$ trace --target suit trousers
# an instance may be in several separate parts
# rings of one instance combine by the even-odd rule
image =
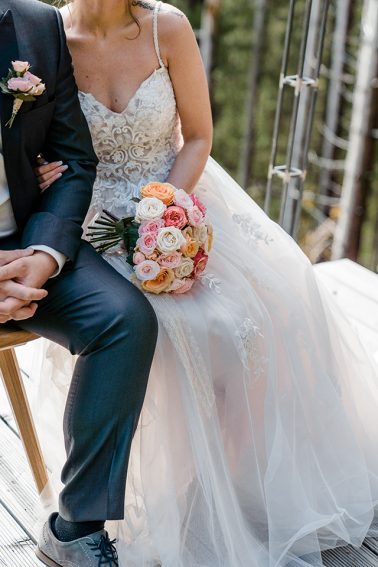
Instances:
[[[34,317],[17,323],[20,327],[34,332],[69,349],[72,354],[79,355],[70,386],[64,414],[64,436],[67,458],[60,477],[65,486],[59,496],[59,511],[63,518],[69,521],[115,520],[124,518],[125,487],[131,444],[137,425],[144,399],[151,365],[156,344],[158,327],[155,313],[145,296],[132,284],[120,275],[86,242],[82,241],[76,261],[68,262],[58,277],[50,279],[45,286],[50,294],[41,301]],[[0,242],[0,249],[14,248],[18,245],[12,240]]]

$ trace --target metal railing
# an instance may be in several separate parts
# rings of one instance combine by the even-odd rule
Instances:
[[[330,0],[306,0],[303,21],[303,29],[298,57],[297,73],[293,75],[288,74],[289,59],[297,5],[304,0],[290,0],[281,68],[276,112],[274,125],[272,147],[264,207],[266,214],[270,213],[273,191],[273,178],[278,178],[282,180],[282,190],[280,211],[278,222],[293,238],[297,237],[301,215],[304,187],[307,171],[308,157],[319,85],[319,79]],[[287,89],[293,89],[293,102],[290,125],[286,146],[286,164],[277,164],[277,158],[281,121],[283,113],[284,94]],[[299,121],[300,106],[306,96],[306,112],[303,112]],[[312,40],[310,45],[309,39],[311,24]],[[296,159],[294,159],[295,144],[296,148]],[[314,18],[316,9],[318,17]],[[305,74],[307,66],[310,70]]]

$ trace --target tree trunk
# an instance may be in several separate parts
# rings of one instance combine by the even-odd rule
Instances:
[[[211,74],[213,58],[213,39],[215,31],[217,18],[218,18],[220,6],[220,0],[205,0],[202,10],[201,23],[201,28],[199,33],[200,41],[200,49],[209,85],[211,84]]]
[[[255,135],[255,117],[258,95],[258,89],[257,87],[262,57],[262,49],[264,38],[265,20],[267,5],[267,0],[255,0],[253,28],[248,85],[246,101],[246,110],[245,127],[239,166],[239,182],[244,189],[248,188],[253,156],[253,142]]]
[[[347,155],[343,188],[340,205],[340,217],[336,231],[332,252],[332,259],[339,259],[345,256],[355,258],[355,246],[352,241],[359,237],[356,233],[356,226],[360,226],[360,222],[356,223],[356,216],[359,212],[358,207],[361,203],[361,195],[362,189],[361,184],[365,174],[372,126],[373,81],[376,76],[378,59],[377,54],[378,30],[378,0],[364,0],[361,43],[357,66],[357,76],[353,104],[349,144]]]
[[[351,19],[352,5],[351,0],[337,0],[336,7],[336,20],[331,52],[331,62],[329,83],[327,97],[325,126],[322,155],[325,165],[320,174],[319,186],[321,195],[332,195],[331,185],[333,181],[332,168],[327,164],[331,164],[335,156],[335,146],[334,141],[338,135],[342,100],[343,78],[342,80],[346,57],[346,46],[348,31]],[[328,214],[329,207],[323,206],[323,213]]]

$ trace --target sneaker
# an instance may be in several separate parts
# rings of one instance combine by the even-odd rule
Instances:
[[[68,542],[63,542],[57,539],[53,532],[52,526],[58,513],[52,513],[44,525],[38,543],[36,550],[36,555],[41,562],[50,567],[119,567],[117,552],[114,544],[116,540],[110,540],[108,534],[104,529],[84,537]]]

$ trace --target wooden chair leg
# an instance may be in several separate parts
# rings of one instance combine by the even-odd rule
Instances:
[[[11,348],[6,350],[0,351],[0,367],[8,397],[19,429],[21,438],[30,464],[37,488],[39,493],[44,489],[48,479],[47,472],[39,442],[37,436],[31,412],[18,363],[14,349]]]

